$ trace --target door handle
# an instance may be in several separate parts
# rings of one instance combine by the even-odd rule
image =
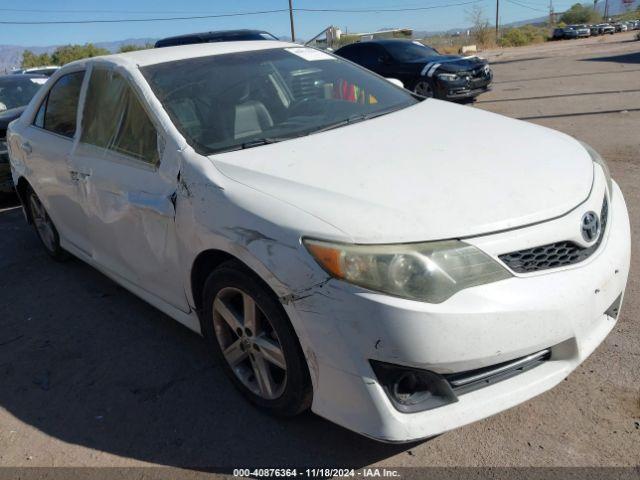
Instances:
[[[30,143],[27,141],[22,144],[22,148],[24,152],[28,155],[29,155],[32,153],[33,149]]]

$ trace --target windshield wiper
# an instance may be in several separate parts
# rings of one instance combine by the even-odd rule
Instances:
[[[351,116],[346,119],[334,123],[313,131],[309,134],[323,132],[334,129],[344,126],[356,123],[374,118],[391,113],[400,109],[404,108],[403,106],[397,107],[398,106],[376,112],[365,114],[359,114]]]
[[[238,147],[241,149],[246,149],[264,145],[277,143],[287,138],[260,138],[243,143]]]
[[[247,149],[265,145],[272,144],[317,133],[323,132],[377,117],[402,109],[404,106],[398,106],[384,110],[365,114],[356,114],[337,122],[324,126],[319,129],[287,136],[277,137],[268,137],[252,140],[239,144],[208,151],[207,155],[229,152]]]
[[[249,141],[239,144],[221,148],[213,150],[206,154],[212,154],[229,152],[246,149],[280,142],[287,139],[285,136],[281,138],[262,138]]]
[[[372,117],[366,114],[360,114],[358,115],[354,115],[345,119],[325,126],[319,129],[309,132],[309,134],[319,133],[327,131],[351,124],[359,122],[365,120]]]

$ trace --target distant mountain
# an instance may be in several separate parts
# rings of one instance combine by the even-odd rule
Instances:
[[[47,53],[52,53],[59,45],[40,47],[25,47],[13,45],[0,45],[0,74],[9,72],[14,68],[19,67],[22,59],[22,54],[25,50],[29,50],[36,54]],[[94,43],[95,46],[106,49],[111,52],[117,52],[122,45],[135,45],[142,46],[148,43],[154,43],[157,39],[149,38],[130,38],[124,40],[108,42],[98,42]]]

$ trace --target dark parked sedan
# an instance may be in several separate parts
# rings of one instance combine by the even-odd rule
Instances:
[[[442,55],[434,49],[416,41],[387,39],[389,40],[375,40],[351,44],[338,49],[335,53],[377,73],[382,76],[401,80],[406,88],[422,96],[453,100],[473,99],[478,95],[489,90],[492,79],[492,72],[486,60],[475,57],[463,57],[456,55]]]
[[[279,39],[267,31],[242,29],[238,30],[214,31],[181,35],[179,36],[165,38],[157,41],[153,47],[157,48],[192,44],[205,43],[239,41],[262,40],[277,40]]]
[[[0,76],[0,194],[5,193],[10,193],[14,191],[10,170],[6,139],[6,132],[9,123],[19,117],[31,99],[43,84],[46,82],[47,78],[41,75],[32,75],[12,74],[10,75]]]

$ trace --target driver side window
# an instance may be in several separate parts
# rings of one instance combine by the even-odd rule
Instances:
[[[157,132],[148,115],[137,96],[124,77],[118,73],[107,69],[94,67],[91,76],[85,102],[82,126],[81,142],[116,152],[143,162],[154,165],[158,163],[159,159],[157,144]]]

